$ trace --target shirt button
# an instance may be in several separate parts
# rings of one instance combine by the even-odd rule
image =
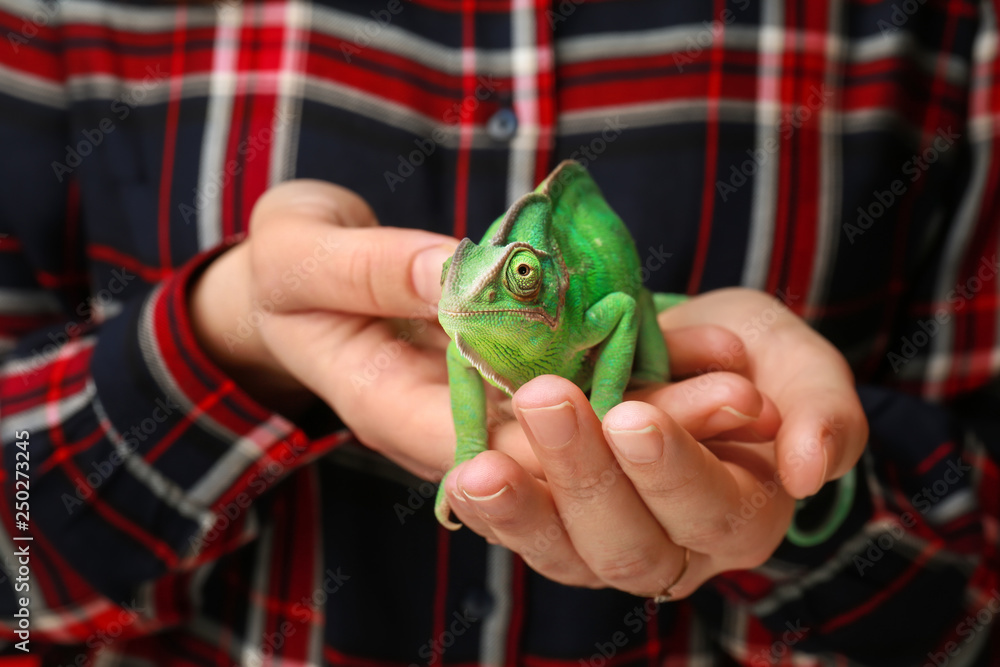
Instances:
[[[488,120],[486,128],[487,135],[495,141],[508,141],[513,137],[517,129],[517,117],[513,110],[508,108],[503,108],[495,112],[492,117]]]
[[[495,604],[493,596],[487,591],[479,588],[475,588],[468,591],[462,599],[461,606],[463,614],[470,620],[475,619],[482,619],[489,615],[493,610]]]

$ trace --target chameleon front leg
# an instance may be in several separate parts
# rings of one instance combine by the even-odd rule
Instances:
[[[638,314],[636,300],[624,292],[614,292],[604,297],[586,312],[586,323],[589,334],[586,346],[600,345],[595,363],[591,391],[591,403],[598,417],[602,419],[611,408],[620,403],[631,376],[638,334]]]
[[[441,480],[435,503],[435,514],[440,524],[451,530],[456,530],[462,526],[450,520],[450,509],[445,491],[445,481],[452,470],[461,463],[471,459],[481,452],[486,450],[488,440],[486,394],[483,380],[474,366],[461,355],[454,341],[450,341],[446,355],[453,417],[456,434],[456,447],[454,464]]]
[[[648,289],[641,289],[638,296],[639,321],[634,365],[632,373],[632,380],[640,382],[666,382],[669,378],[669,357],[663,334],[659,327],[657,320],[657,311],[654,305],[654,296]]]

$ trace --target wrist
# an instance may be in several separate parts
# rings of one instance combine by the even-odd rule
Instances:
[[[270,351],[259,329],[267,318],[275,316],[274,311],[254,302],[251,296],[252,278],[247,244],[243,242],[222,253],[193,280],[188,297],[191,324],[197,343],[209,358],[227,376],[258,402],[271,409],[292,417],[306,408],[315,400],[314,395],[285,370]]]

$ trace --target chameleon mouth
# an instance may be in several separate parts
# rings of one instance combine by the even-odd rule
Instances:
[[[458,311],[444,310],[439,308],[439,313],[452,317],[459,318],[495,314],[508,314],[544,323],[551,328],[555,330],[557,323],[557,318],[540,309],[500,309],[478,310],[468,310]]]

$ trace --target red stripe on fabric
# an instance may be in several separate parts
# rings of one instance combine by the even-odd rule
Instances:
[[[309,50],[307,71],[332,80],[342,81],[340,74],[349,74],[352,85],[359,85],[376,94],[390,93],[399,96],[399,102],[428,114],[433,113],[417,96],[421,94],[430,95],[450,108],[454,101],[453,94],[462,94],[463,78],[461,74],[454,74],[426,65],[421,62],[378,48],[378,43],[369,44],[356,53],[350,48],[345,55],[345,41],[340,37],[311,31],[305,34]],[[509,92],[512,88],[510,76],[494,76],[490,81],[497,85],[497,91]],[[380,78],[373,86],[371,76],[385,77],[393,82],[393,90],[384,90]],[[365,64],[380,65],[375,72]],[[424,89],[447,89],[439,93]]]
[[[447,619],[447,597],[449,585],[449,557],[451,532],[442,526],[437,526],[437,558],[435,578],[435,589],[432,616],[432,637],[438,638],[444,636]],[[442,664],[442,651],[434,651],[429,662],[430,667]]]
[[[659,667],[659,658],[661,650],[661,642],[659,630],[659,605],[657,605],[649,616],[646,625],[646,651],[649,667]],[[643,604],[643,613],[645,613],[648,605],[653,601],[647,599]]]
[[[225,380],[218,388],[205,396],[190,410],[184,413],[182,420],[173,426],[168,433],[153,446],[143,458],[150,464],[154,463],[195,421],[197,417],[209,411],[235,389],[235,383],[230,380]]]
[[[539,135],[535,148],[535,169],[533,185],[541,181],[549,171],[555,142],[555,129],[557,121],[556,102],[557,89],[555,76],[553,70],[555,60],[553,26],[550,26],[548,17],[549,3],[544,0],[535,0],[535,18],[537,49],[547,53],[544,60],[544,68],[540,63],[536,77],[536,93]]]
[[[456,238],[465,238],[467,227],[467,202],[468,194],[472,127],[475,118],[470,114],[460,115],[459,122],[460,135],[456,173],[455,211],[453,234]],[[475,42],[475,15],[476,5],[475,0],[462,0],[463,78],[463,101],[475,93],[475,65],[468,67],[464,60],[466,50],[471,53]]]
[[[82,23],[70,22],[61,27],[63,34],[69,36],[81,45],[74,48],[74,53],[79,49],[93,48],[97,49],[111,45],[121,48],[139,47],[143,50],[133,52],[126,52],[127,57],[116,60],[119,64],[119,74],[129,78],[141,78],[143,69],[131,70],[137,61],[142,62],[145,57],[161,57],[161,51],[171,47],[175,36],[173,30],[130,30],[117,28],[105,22]],[[217,29],[213,26],[186,27],[189,53],[192,48],[213,49]],[[88,47],[87,43],[99,43],[102,47]]]
[[[275,507],[275,516],[285,518],[273,522],[275,529],[272,540],[271,585],[270,595],[281,605],[267,622],[272,631],[285,638],[284,646],[280,647],[281,659],[301,661],[304,665],[308,660],[313,634],[317,629],[311,616],[303,621],[303,613],[294,611],[304,605],[303,599],[311,605],[316,590],[314,580],[317,570],[316,535],[319,525],[316,509],[319,504],[315,474],[315,470],[299,470],[294,481],[284,486],[281,512]],[[298,631],[285,631],[286,625],[298,626]],[[323,619],[323,610],[320,604],[319,621]],[[324,625],[319,622],[320,632]]]
[[[940,445],[914,469],[917,474],[924,474],[932,468],[950,452],[954,450],[955,446],[953,442],[948,441]]]
[[[62,88],[65,83],[65,74],[63,64],[64,51],[52,45],[61,43],[61,39],[53,29],[37,22],[22,19],[9,30],[0,30],[4,37],[0,41],[0,61],[6,67],[33,77],[41,78]],[[17,39],[26,36],[22,32],[27,25],[39,31],[32,39],[25,39],[23,43]],[[9,17],[7,13],[0,11],[0,17]]]
[[[45,399],[45,411],[56,410],[60,401],[68,396],[61,382],[64,376],[66,367],[69,362],[68,358],[61,356],[57,356],[51,365],[50,377]],[[57,451],[66,444],[62,428],[62,423],[58,421],[50,422],[47,415],[46,424],[53,449]]]
[[[940,541],[929,544],[901,575],[889,585],[881,587],[861,605],[829,620],[818,629],[821,634],[826,634],[834,631],[870,613],[913,579],[917,575],[925,571],[924,566],[930,558],[942,549],[942,543]]]
[[[774,294],[780,285],[784,264],[790,216],[790,201],[794,198],[793,185],[794,177],[792,166],[796,153],[796,133],[793,132],[789,137],[779,136],[777,200],[769,268],[764,290]],[[786,10],[782,60],[782,72],[797,72],[798,56],[794,41],[799,33],[797,25],[796,3],[788,3],[784,6]],[[781,88],[780,101],[782,110],[793,109],[799,77],[784,75],[781,78]]]
[[[177,130],[182,92],[183,77],[178,74],[169,79],[169,98],[165,128],[162,166],[159,191],[158,231],[159,261],[161,267],[168,269],[172,267],[170,230],[172,217],[172,180],[177,139]],[[182,4],[177,7],[171,62],[171,74],[184,72],[187,7]]]
[[[244,168],[238,176],[241,181],[240,193],[233,193],[241,197],[239,218],[232,221],[234,233],[244,233],[248,231],[251,212],[256,201],[267,190],[275,136],[274,129],[278,106],[278,97],[273,93],[255,95],[251,98],[250,113],[247,125],[249,135],[241,140],[252,142],[257,151],[252,160],[243,156]],[[280,51],[268,57],[262,58],[263,62],[256,63],[255,67],[272,69],[276,71],[280,69]]]
[[[414,4],[421,5],[431,9],[454,12],[465,12],[465,0],[408,0]],[[475,0],[477,11],[499,13],[505,13],[511,11],[511,4],[510,0]],[[587,0],[578,0],[582,2]]]
[[[785,275],[781,287],[791,294],[808,294],[811,290],[820,216],[820,183],[823,162],[820,121],[822,108],[814,109],[810,101],[825,102],[822,96],[823,74],[827,71],[823,55],[807,50],[801,56],[799,67],[805,73],[817,73],[814,78],[806,74],[796,78],[799,84],[792,120],[795,139],[793,150],[795,154],[795,206],[792,219],[796,222],[789,227],[789,240],[786,256],[781,260]],[[826,16],[829,8],[816,4],[804,3],[806,31],[816,34],[827,34]],[[803,300],[790,305],[793,312],[801,312],[805,304]]]
[[[84,271],[60,274],[56,274],[36,268],[35,273],[36,282],[42,287],[51,290],[56,290],[67,287],[87,285],[89,281],[89,275]]]
[[[604,106],[623,107],[675,101],[685,104],[697,103],[706,96],[705,75],[697,71],[687,71],[683,74],[665,77],[662,73],[655,73],[648,77],[618,79],[598,82],[584,81],[575,85],[559,80],[561,112],[599,110]],[[752,102],[756,93],[756,80],[748,75],[733,75],[725,73],[726,98]],[[717,109],[720,97],[706,99],[707,109]],[[712,58],[729,60],[729,54],[718,47],[719,55]],[[713,72],[721,78],[723,74],[723,67]],[[709,86],[713,82],[709,76]],[[716,192],[713,183],[712,193]]]
[[[60,465],[64,460],[71,459],[75,456],[89,449],[106,435],[102,428],[96,427],[92,432],[88,434],[82,439],[72,443],[68,443],[54,451],[42,464],[38,466],[37,473],[40,477]]]
[[[144,281],[150,283],[160,282],[172,273],[172,269],[163,267],[153,267],[142,263],[137,259],[109,246],[88,242],[86,250],[87,256],[92,260],[120,267],[139,276]]]
[[[696,294],[701,284],[710,244],[716,192],[715,186],[719,145],[719,104],[723,78],[722,69],[725,53],[721,46],[723,41],[725,28],[723,22],[717,22],[719,33],[713,37],[711,49],[711,70],[709,75],[707,101],[705,162],[702,195],[701,216],[699,222],[698,236],[687,290],[688,294]],[[720,16],[725,8],[725,0],[715,0],[713,16]]]
[[[507,641],[505,649],[506,655],[505,663],[506,667],[515,667],[523,662],[527,663],[528,658],[522,655],[521,646],[521,639],[524,630],[526,597],[525,592],[527,572],[527,566],[519,556],[514,556],[512,566],[511,607],[511,613]]]
[[[669,85],[665,85],[664,89],[670,89],[677,79],[704,80],[701,69],[710,67],[711,53],[700,49],[698,53],[676,52],[623,56],[608,56],[598,50],[591,59],[558,64],[555,70],[561,85],[582,86],[592,82],[594,75],[620,75],[624,73],[639,80],[669,77]],[[729,66],[739,65],[740,69],[754,70],[760,66],[760,54],[755,51],[730,50],[726,53],[725,64]],[[738,71],[727,73],[726,97],[731,98],[729,75],[738,80],[744,78],[755,80],[755,74],[744,74]],[[702,24],[698,24],[698,31],[703,29]]]
[[[0,235],[0,252],[19,252],[23,250],[23,246],[19,239],[6,235]]]

